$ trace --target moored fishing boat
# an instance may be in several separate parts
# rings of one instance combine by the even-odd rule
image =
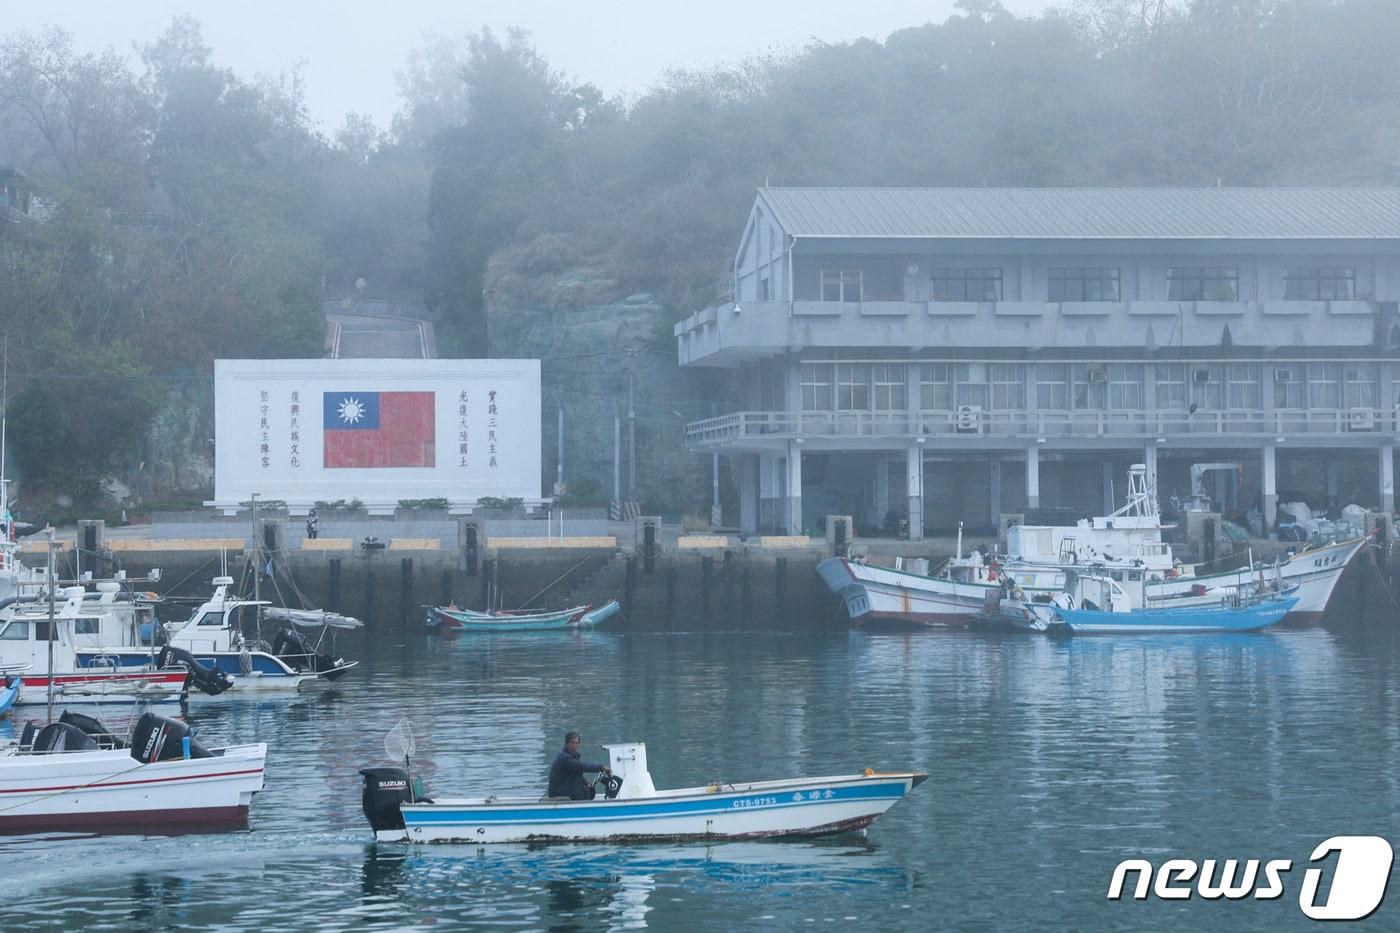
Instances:
[[[234,826],[246,823],[252,796],[262,789],[267,746],[262,743],[206,749],[194,741],[186,724],[147,712],[137,721],[130,737],[110,735],[96,720],[65,714],[63,719],[40,728],[30,723],[20,741],[0,752],[0,832],[15,833],[63,830],[124,833],[142,832],[152,828]]]
[[[1055,620],[1046,630],[1071,634],[1230,633],[1258,631],[1280,622],[1297,603],[1297,597],[1289,593],[1250,598],[1228,597],[1213,604],[1195,604],[1181,607],[1136,609],[1130,608],[1127,596],[1120,589],[1106,600],[1107,608],[1089,608],[1082,602],[1077,609],[1056,605],[1053,609]]]
[[[610,618],[621,609],[617,599],[598,606],[584,605],[561,610],[532,612],[523,610],[484,612],[447,607],[434,607],[429,611],[427,627],[460,632],[501,632],[576,629],[593,627]]]
[[[224,576],[214,578],[214,594],[187,619],[165,625],[166,640],[165,657],[186,663],[197,676],[196,665],[210,670],[216,677],[231,678],[234,697],[250,692],[303,690],[331,683],[359,663],[323,654],[292,627],[279,628],[270,646],[244,636],[244,622],[257,629],[260,617],[302,625],[346,629],[360,627],[360,621],[329,612],[273,609],[265,601],[240,599],[229,594],[234,579]],[[79,664],[86,668],[112,668],[123,670],[148,662],[153,649],[136,645],[99,644],[78,649]]]
[[[607,745],[613,775],[604,797],[581,801],[559,798],[489,796],[484,798],[427,800],[418,798],[408,771],[398,768],[363,769],[363,809],[379,841],[495,843],[699,841],[816,836],[863,830],[927,777],[924,772],[881,772],[757,782],[717,782],[697,787],[668,790],[655,790],[648,770],[644,743]]]

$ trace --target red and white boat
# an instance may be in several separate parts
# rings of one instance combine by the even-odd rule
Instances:
[[[252,796],[263,788],[266,753],[265,743],[205,749],[191,738],[187,725],[146,712],[128,737],[111,736],[94,720],[71,714],[38,730],[32,723],[19,743],[0,751],[0,833],[18,833],[56,831],[139,833],[157,829],[235,827],[246,824]]]

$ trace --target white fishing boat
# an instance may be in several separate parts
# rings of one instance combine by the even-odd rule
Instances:
[[[94,594],[74,585],[55,593],[52,608],[47,597],[12,598],[0,613],[0,668],[15,671],[20,686],[13,701],[18,705],[45,704],[51,697],[61,704],[131,702],[133,698],[155,701],[178,701],[186,692],[192,677],[197,681],[196,688],[220,693],[228,684],[204,672],[159,657],[148,648],[138,647],[136,628],[146,613],[137,602],[120,600],[117,585],[104,582]],[[102,663],[92,663],[85,653],[103,642],[126,645],[133,656],[130,663],[120,668],[109,654]]]
[[[41,728],[29,727],[19,742],[0,751],[0,833],[57,831],[137,833],[154,829],[201,828],[246,824],[252,796],[263,788],[266,745],[261,743],[206,749],[193,740],[186,724],[147,712],[138,720],[129,738],[110,735],[96,721],[71,715]]]
[[[372,768],[363,770],[363,809],[379,841],[482,843],[703,841],[818,836],[863,830],[927,777],[925,772],[880,772],[756,782],[717,782],[690,788],[656,790],[648,770],[644,743],[606,745],[613,774],[604,794],[593,800],[577,801],[565,798],[501,797],[426,800],[418,795],[405,768]]]
[[[235,580],[225,575],[214,578],[214,594],[185,620],[166,624],[166,658],[204,667],[222,677],[232,678],[232,696],[252,692],[305,690],[330,684],[359,663],[322,653],[292,626],[345,629],[359,627],[362,623],[347,616],[319,611],[277,609],[260,600],[246,600],[229,595]],[[141,665],[152,652],[147,646],[100,644],[78,650],[79,663],[86,667],[112,667],[123,669]],[[244,635],[244,627],[257,631],[260,612],[262,617],[291,623],[277,631],[270,646]]]

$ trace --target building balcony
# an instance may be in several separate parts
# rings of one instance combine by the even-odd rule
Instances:
[[[690,423],[686,425],[687,446],[697,450],[769,451],[795,440],[810,450],[877,449],[924,442],[929,450],[944,448],[1016,449],[1040,443],[1051,449],[1134,447],[1152,443],[1216,447],[1274,442],[1359,447],[1396,443],[1400,425],[1400,406],[1394,409],[1230,410],[1188,412],[1177,410],[1117,410],[1037,411],[980,409],[966,406],[957,410],[925,411],[741,411]]]
[[[796,301],[741,301],[699,311],[673,327],[681,365],[738,367],[766,357],[813,348],[871,348],[940,346],[947,349],[996,347],[1038,349],[1098,347],[1179,348],[1232,346],[1268,349],[1291,346],[1324,347],[1363,347],[1375,345],[1375,303],[1367,301],[1286,301],[1194,302],[1136,301],[1063,303],[1040,301],[960,302],[886,301],[846,302]]]

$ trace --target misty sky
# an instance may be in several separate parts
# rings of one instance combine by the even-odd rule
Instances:
[[[176,13],[188,13],[200,21],[218,62],[245,76],[280,73],[302,61],[311,115],[329,130],[339,125],[346,111],[368,113],[383,127],[397,108],[393,72],[426,31],[454,35],[488,26],[499,31],[516,25],[531,31],[538,50],[555,66],[610,93],[643,90],[669,65],[702,66],[732,61],[765,49],[800,46],[813,39],[834,42],[865,36],[882,39],[895,29],[946,19],[956,0],[767,0],[709,0],[703,3],[668,0],[519,0],[512,2],[469,0],[212,0],[17,0],[1,4],[0,31],[56,24],[72,33],[80,50],[94,51],[110,45],[124,53],[158,35]],[[1007,9],[1019,13],[1036,12],[1056,4],[1048,0],[1002,0]]]

